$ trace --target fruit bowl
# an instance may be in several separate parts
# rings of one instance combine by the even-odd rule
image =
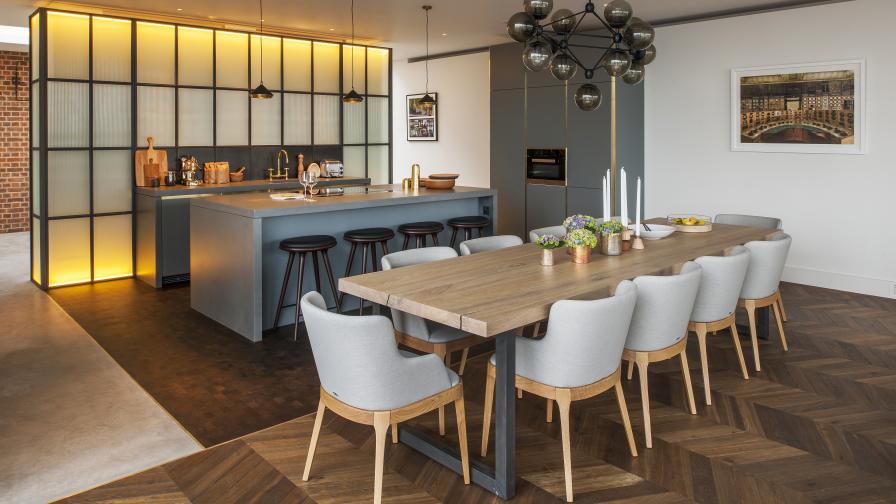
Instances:
[[[650,230],[647,230],[642,222],[641,227],[641,238],[647,240],[658,240],[666,237],[677,231],[674,226],[658,224],[648,224]],[[634,232],[636,229],[636,225],[632,224],[627,227]]]
[[[707,232],[712,230],[712,220],[710,216],[698,214],[672,214],[667,217],[667,224],[675,227],[676,230],[683,232]]]

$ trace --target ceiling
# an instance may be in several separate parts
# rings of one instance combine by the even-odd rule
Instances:
[[[430,53],[435,54],[480,47],[510,41],[505,32],[505,22],[511,14],[522,9],[522,0],[355,0],[356,35],[360,38],[379,41],[380,45],[393,47],[396,60],[424,54],[424,13],[421,7],[425,2],[434,5],[430,13]],[[265,0],[265,23],[279,28],[331,35],[349,36],[351,32],[349,13],[350,0]],[[746,11],[825,3],[817,0],[629,0],[638,16],[653,23],[674,22],[695,18],[734,14]],[[81,4],[243,23],[258,22],[258,4],[251,0],[77,0]],[[0,24],[26,25],[28,16],[38,5],[52,6],[53,1],[3,0],[0,6]],[[585,0],[554,0],[555,8],[568,8],[576,12],[583,9]],[[606,0],[598,0],[601,9]]]

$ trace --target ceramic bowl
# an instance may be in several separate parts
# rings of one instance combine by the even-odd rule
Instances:
[[[644,229],[642,223],[641,238],[645,240],[658,240],[666,237],[675,232],[675,228],[673,226],[657,224],[648,224],[650,231]],[[627,227],[633,231],[636,229],[635,225],[630,225]]]

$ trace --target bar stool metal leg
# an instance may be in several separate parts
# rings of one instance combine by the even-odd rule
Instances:
[[[432,233],[431,235],[433,242],[434,246],[439,246],[438,234],[436,233]]]
[[[326,270],[329,282],[330,287],[336,303],[337,313],[341,313],[341,298],[340,294],[337,290],[335,283],[335,279],[330,261],[327,250],[323,250],[322,253],[324,265]]]
[[[274,320],[271,329],[276,329],[278,326],[288,285],[291,275],[291,271],[293,266],[295,255],[294,253],[289,253],[288,261],[280,293]]]
[[[301,313],[301,302],[300,304],[304,276],[305,258],[306,252],[300,252],[300,261],[298,278],[297,287],[295,320],[294,323],[294,332],[293,341],[297,341],[297,337],[300,317]]]
[[[458,229],[457,227],[453,227],[452,235],[450,241],[450,247],[455,247],[457,234],[458,234]]]
[[[312,257],[315,279],[315,281],[317,292],[322,292],[320,276],[319,263],[318,259],[317,252],[311,252],[311,257]]]
[[[345,272],[344,277],[348,277],[351,276],[351,271],[356,250],[358,243],[352,242]],[[341,306],[344,299],[344,293],[338,293],[337,306]]]
[[[402,250],[407,250],[408,248],[410,237],[410,235],[406,234],[405,233],[403,243]]]

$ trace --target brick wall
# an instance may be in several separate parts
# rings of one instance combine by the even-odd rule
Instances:
[[[27,231],[30,223],[29,214],[29,119],[28,52],[0,51],[0,233]],[[18,101],[16,97],[16,88],[11,84],[17,71],[19,76]]]

